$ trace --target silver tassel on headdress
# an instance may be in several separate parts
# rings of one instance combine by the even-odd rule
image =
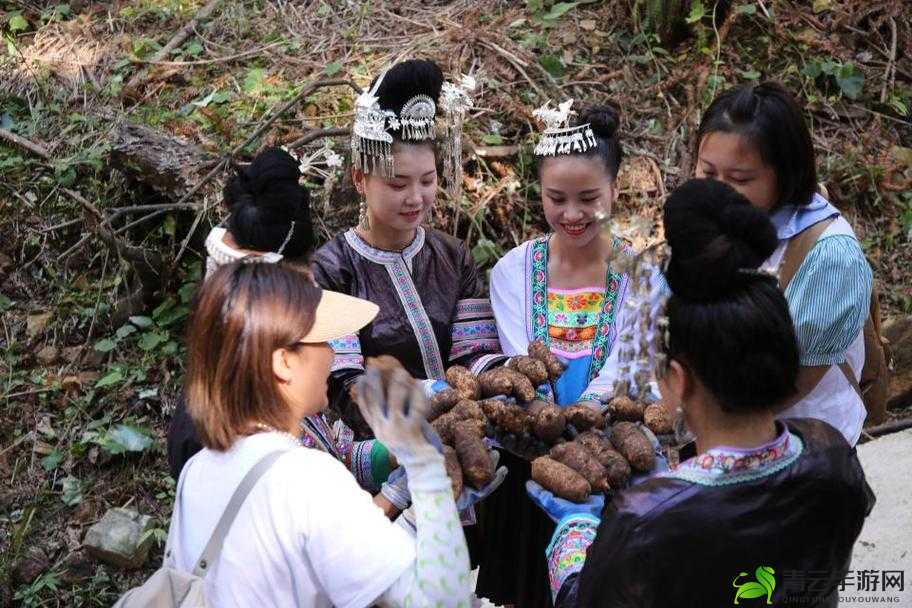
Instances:
[[[461,199],[462,193],[463,170],[462,163],[462,134],[465,115],[473,105],[471,93],[476,87],[475,77],[463,75],[458,84],[444,83],[441,92],[441,106],[447,114],[446,131],[446,150],[443,161],[443,169],[446,181],[446,189],[449,199],[454,202]]]
[[[574,101],[570,99],[562,103],[556,108],[550,107],[550,101],[534,111],[533,115],[546,125],[533,152],[538,156],[554,156],[586,152],[597,145],[595,135],[589,123],[574,126],[570,126],[570,118],[575,112],[570,109]]]

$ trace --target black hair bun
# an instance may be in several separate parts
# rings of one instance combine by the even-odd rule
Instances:
[[[752,277],[738,271],[742,269],[756,269],[771,255],[778,245],[777,233],[766,212],[753,206],[746,198],[729,186],[719,181],[704,179],[691,179],[673,191],[666,202],[664,210],[664,223],[666,238],[671,250],[671,258],[665,275],[674,294],[686,299],[705,301],[720,298],[744,285]]]
[[[618,112],[614,107],[606,105],[596,105],[584,109],[578,116],[577,124],[582,124],[589,123],[595,135],[598,137],[610,139],[615,137],[620,121]]]
[[[412,98],[417,95],[428,95],[437,105],[444,80],[443,72],[435,62],[429,60],[413,59],[397,63],[387,71],[376,93],[381,107],[399,114],[403,106]],[[373,81],[371,87],[375,86]]]
[[[299,182],[301,175],[298,161],[281,148],[269,148],[258,154],[248,166],[239,170],[225,187],[224,199],[231,212],[229,220],[229,230],[240,248],[256,251],[276,251],[289,231],[292,221],[296,222],[295,237],[292,249],[305,251],[313,245],[309,192]]]

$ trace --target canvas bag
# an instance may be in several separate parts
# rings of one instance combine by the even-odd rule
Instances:
[[[891,354],[889,343],[881,334],[881,319],[878,293],[875,288],[872,292],[869,313],[864,325],[864,348],[865,356],[860,381],[856,381],[855,375],[847,360],[837,366],[863,401],[867,412],[867,424],[878,424],[886,418],[886,406],[888,398]],[[804,260],[819,238],[832,223],[833,219],[826,219],[812,225],[791,239],[786,247],[779,273],[779,288],[784,292]]]
[[[279,450],[266,455],[257,462],[245,476],[233,494],[192,572],[188,573],[175,568],[171,560],[171,548],[166,546],[163,564],[143,585],[129,590],[114,604],[113,608],[211,608],[204,591],[204,578],[210,566],[217,560],[226,536],[242,504],[258,480],[285,451]],[[179,525],[179,510],[177,506],[182,493],[182,483],[178,488],[172,524],[174,526]]]

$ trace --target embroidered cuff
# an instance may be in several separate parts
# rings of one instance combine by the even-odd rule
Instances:
[[[468,319],[485,318],[493,318],[493,309],[489,298],[468,298],[459,300],[456,305],[456,311],[454,321],[460,321]]]
[[[353,369],[364,370],[364,364],[359,337],[355,334],[351,334],[329,341],[329,343],[334,352],[334,357],[331,369],[331,373],[341,369]]]
[[[546,550],[552,599],[556,598],[564,582],[570,575],[581,571],[585,562],[587,550],[594,541],[599,523],[599,519],[593,516],[584,514],[575,514],[565,517],[560,521]]]
[[[411,503],[411,495],[408,487],[407,482],[402,485],[395,483],[384,482],[379,492],[401,511],[404,511]],[[407,478],[403,476],[402,479],[406,480]]]
[[[390,461],[390,457],[388,449],[379,441],[373,440],[373,445],[371,451],[371,470],[372,480],[374,484],[379,484],[385,482],[389,476],[392,469]]]
[[[370,441],[355,442],[353,446],[351,459],[349,467],[356,479],[359,485],[365,490],[372,493],[376,492],[380,485],[373,476],[372,461],[372,452],[375,441],[369,440]]]

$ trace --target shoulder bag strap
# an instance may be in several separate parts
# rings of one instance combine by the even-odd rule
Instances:
[[[787,245],[779,272],[779,281],[780,289],[784,292],[788,285],[819,238],[834,220],[829,218],[812,225],[791,239]]]
[[[263,457],[250,469],[234,492],[216,526],[193,571],[193,576],[204,577],[208,568],[218,558],[226,536],[241,506],[256,483],[278,458],[288,450],[278,450]]]

